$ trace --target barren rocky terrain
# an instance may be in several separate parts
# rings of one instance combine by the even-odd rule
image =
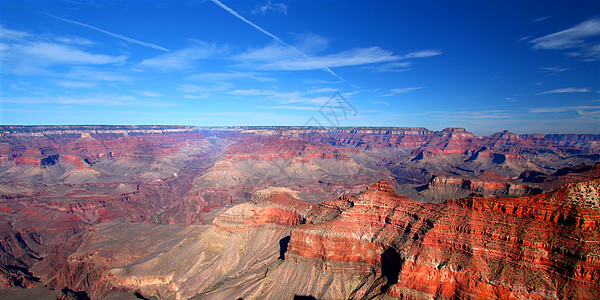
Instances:
[[[0,126],[0,287],[0,298],[24,298],[51,295],[65,299],[157,298],[162,299],[292,299],[301,295],[318,299],[459,298],[598,298],[600,291],[600,202],[598,195],[600,172],[600,135],[520,135],[504,131],[483,138],[458,127],[433,132],[424,128],[214,127],[156,126]]]

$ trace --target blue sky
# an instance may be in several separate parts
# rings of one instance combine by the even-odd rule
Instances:
[[[242,125],[413,126],[438,130],[448,127],[463,127],[482,136],[506,129],[518,133],[600,133],[600,2],[594,1],[211,1],[4,1],[0,3],[1,124],[115,124]]]

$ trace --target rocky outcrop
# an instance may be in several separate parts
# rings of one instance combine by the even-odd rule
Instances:
[[[500,198],[473,197],[451,200],[438,204],[417,202],[397,194],[392,186],[384,181],[371,185],[362,193],[316,204],[302,202],[297,192],[284,188],[268,188],[255,193],[249,202],[233,206],[215,218],[213,226],[138,224],[123,219],[102,223],[71,238],[67,247],[59,247],[36,270],[40,280],[58,288],[67,286],[72,291],[85,292],[95,300],[115,291],[136,292],[143,297],[220,299],[241,297],[245,299],[292,298],[299,295],[320,298],[363,298],[382,297],[405,298],[563,298],[595,298],[600,278],[600,257],[596,254],[600,246],[600,179],[590,181],[569,184],[554,192],[531,196]],[[483,177],[496,177],[490,173]]]
[[[250,202],[236,205],[214,219],[213,225],[221,229],[229,231],[237,231],[246,230],[259,227],[266,223],[291,226],[299,225],[306,222],[306,215],[312,206],[305,202],[299,200],[297,193],[286,188],[271,188],[263,190],[257,191],[253,196]]]
[[[447,199],[458,198],[477,195],[480,196],[510,197],[521,196],[533,193],[540,193],[541,189],[534,186],[508,180],[490,171],[471,177],[456,177],[436,176],[432,178],[428,185],[422,188],[421,195],[431,202],[440,202]]]
[[[552,141],[562,145],[571,146],[584,149],[600,149],[600,137],[596,134],[546,134],[544,138]]]
[[[594,145],[598,135],[546,136],[501,132],[484,138],[456,127],[433,132],[424,128],[398,128],[222,127],[208,128],[161,126],[0,126],[0,281],[2,285],[50,285],[69,294],[84,292],[97,299],[111,292],[140,292],[142,296],[222,298],[292,298],[296,295],[320,298],[368,298],[382,294],[420,298],[432,295],[486,297],[505,295],[528,297],[570,295],[556,274],[563,274],[568,279],[593,277],[595,265],[575,264],[590,250],[559,236],[566,236],[576,241],[596,228],[593,212],[584,212],[582,206],[542,200],[546,197],[561,198],[550,192],[563,185],[598,179],[600,153]],[[566,196],[581,188],[580,198],[585,202],[594,203],[593,190],[573,186]],[[394,188],[419,201],[454,199],[439,205],[419,203],[395,194]],[[530,211],[515,199],[533,207],[543,202],[546,208]],[[546,269],[534,268],[528,259],[551,266]],[[279,283],[281,279],[297,284],[294,288]],[[581,295],[582,286],[574,286],[573,295]],[[418,285],[430,276],[439,281]],[[532,283],[516,288],[517,279]],[[513,199],[505,196],[537,194]],[[509,263],[503,272],[498,261]],[[516,246],[500,248],[499,242]],[[501,196],[505,198],[493,199],[480,196]],[[372,185],[382,179],[390,182]]]
[[[488,298],[503,297],[536,298],[573,297],[593,298],[599,286],[600,264],[596,251],[600,245],[600,210],[598,194],[600,179],[587,182],[570,184],[553,193],[511,198],[467,198],[449,201],[441,204],[421,204],[394,193],[392,188],[383,182],[372,186],[362,194],[345,198],[352,204],[335,219],[316,225],[301,225],[292,231],[289,249],[290,256],[299,261],[310,261],[329,271],[343,268],[329,267],[347,263],[362,263],[361,268],[352,267],[353,272],[365,272],[369,267],[380,275],[383,281],[372,281],[376,288],[394,297],[423,298],[436,297]]]

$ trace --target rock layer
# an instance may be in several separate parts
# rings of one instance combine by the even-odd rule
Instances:
[[[0,126],[0,285],[26,287],[48,285],[74,295],[81,292],[98,299],[115,292],[138,292],[147,297],[186,298],[197,295],[202,298],[292,298],[297,295],[328,299],[395,296],[423,298],[435,295],[447,297],[484,297],[514,295],[520,297],[586,296],[598,287],[586,284],[597,279],[597,266],[594,254],[597,214],[588,209],[596,203],[593,185],[577,184],[597,178],[600,173],[598,135],[520,135],[504,131],[484,138],[457,127],[434,132],[423,128],[378,128],[232,127],[208,128],[161,126]],[[449,200],[439,205],[420,203],[395,194],[395,189],[420,202]],[[293,286],[280,284],[281,280],[295,282]],[[571,184],[557,192],[550,192],[565,184]],[[494,199],[480,196],[500,196],[506,198]],[[371,185],[383,179],[390,182]]]

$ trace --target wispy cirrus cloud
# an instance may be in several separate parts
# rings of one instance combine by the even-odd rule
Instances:
[[[72,37],[59,36],[59,37],[54,38],[58,41],[62,43],[69,44],[84,46],[88,46],[93,45],[96,43],[88,39],[74,36]]]
[[[88,88],[94,86],[98,84],[94,82],[76,81],[60,81],[56,83],[63,87],[71,89],[78,88]]]
[[[227,92],[227,94],[235,96],[241,96],[246,97],[259,96],[266,100],[277,102],[283,104],[301,103],[311,105],[322,105],[328,101],[332,97],[329,95],[325,96],[311,97],[309,92],[294,91],[292,92],[283,92],[271,90],[248,89],[246,90],[235,90]]]
[[[95,67],[87,66],[75,66],[70,69],[67,73],[63,74],[63,76],[74,79],[83,79],[87,81],[106,82],[116,82],[129,81],[133,79],[129,76],[124,74],[118,71],[110,71],[99,69]]]
[[[424,88],[419,86],[420,87],[416,87],[400,88],[390,89],[388,93],[386,94],[380,95],[380,97],[386,97],[395,96],[399,94],[409,93],[410,92]]]
[[[550,16],[543,16],[545,17],[541,17],[536,19],[531,22],[532,24],[540,22],[548,19],[552,17]]]
[[[328,68],[354,66],[392,61],[399,59],[399,58],[389,51],[384,50],[378,47],[371,47],[369,48],[359,48],[345,51],[335,54],[313,57],[309,60],[284,60],[268,62],[260,67],[269,70],[310,70]]]
[[[570,70],[569,68],[550,67],[549,67],[542,67],[541,70],[546,73],[550,74],[554,74],[564,72]]]
[[[235,56],[234,59],[238,60],[242,66],[253,67],[262,70],[316,70],[321,69],[331,74],[342,81],[344,80],[333,71],[332,68],[389,62],[406,59],[421,58],[435,56],[443,53],[437,50],[424,50],[413,52],[403,56],[394,55],[392,52],[377,47],[359,48],[343,51],[338,53],[318,56],[312,55],[307,55],[302,49],[308,47],[299,46],[295,46],[287,43],[280,38],[252,22],[218,0],[211,1],[234,16],[268,36],[274,39],[278,44],[272,44],[262,48],[249,51]],[[316,35],[311,38],[307,37],[304,38],[318,43],[307,44],[309,49],[311,49],[323,48],[327,41],[326,39],[315,39]],[[315,44],[320,47],[315,48]]]
[[[300,106],[284,105],[280,105],[278,106],[256,106],[256,108],[263,109],[267,109],[286,110],[297,110],[314,111],[318,110],[322,107],[318,106]]]
[[[149,106],[173,106],[179,104],[161,101],[149,100],[139,98],[131,95],[117,94],[91,93],[92,94],[72,95],[46,96],[34,97],[4,98],[3,101],[8,103],[33,104],[43,104],[88,106],[138,106],[142,105]]]
[[[232,88],[233,84],[226,82],[220,82],[208,86],[204,86],[193,84],[183,84],[176,86],[176,89],[184,93],[183,96],[184,98],[193,99],[198,99],[205,98],[210,96],[212,92],[220,92],[225,91]]]
[[[308,59],[312,59],[309,56],[297,48],[285,42],[280,38],[245,18],[235,11],[229,7],[217,0],[213,0],[211,1],[229,13],[256,29],[268,36],[272,38],[280,44],[292,50],[298,54]],[[343,79],[330,69],[331,68],[323,68],[323,70],[331,74],[342,81]]]
[[[59,20],[78,25],[84,27],[92,29],[108,35],[125,41],[143,46],[162,51],[167,51],[168,53],[169,49],[150,43],[141,41],[105,30],[88,24],[83,23],[69,19],[60,17],[51,14],[45,13],[49,16]]]
[[[389,91],[395,94],[403,93],[407,93],[412,91],[421,89],[424,87],[412,87],[408,88],[400,88],[392,89]]]
[[[314,88],[308,91],[307,90],[307,94],[325,93],[333,93],[339,91],[339,89],[335,88],[327,87],[323,87],[325,88]]]
[[[0,36],[5,42],[9,40],[21,40],[27,37],[31,35],[27,33],[22,31],[14,30],[9,29],[1,25],[0,26]]]
[[[600,114],[600,105],[579,105],[577,106],[568,106],[550,107],[546,107],[534,108],[530,109],[530,113],[562,113],[570,111],[576,111],[579,115],[584,116],[595,115]]]
[[[265,77],[262,73],[250,72],[228,71],[230,72],[199,73],[189,76],[185,79],[195,81],[219,81],[228,79],[247,78],[253,79],[260,82],[270,82],[278,80],[270,77]]]
[[[134,93],[142,96],[149,97],[163,97],[164,95],[158,92],[145,90],[132,90],[130,91]]]
[[[537,95],[553,94],[570,93],[579,93],[590,92],[590,89],[586,88],[582,88],[568,87],[570,88],[565,88],[555,89],[543,92],[536,94]]]
[[[422,58],[430,57],[439,55],[443,54],[442,52],[438,50],[426,49],[427,50],[423,50],[412,52],[400,57],[402,59]]]
[[[429,57],[442,54],[441,52],[432,50],[426,50],[409,53],[402,56],[396,55],[389,51],[377,47],[359,48],[343,51],[338,53],[318,56],[313,56],[309,59],[299,55],[290,50],[275,44],[271,44],[262,48],[252,50],[232,57],[239,61],[242,66],[253,67],[262,70],[314,70],[318,69],[355,66],[384,63],[396,62],[400,60]],[[406,63],[398,66],[408,65]]]
[[[413,70],[413,68],[408,68],[414,64],[411,62],[390,62],[392,63],[387,63],[379,65],[374,68],[374,71],[379,72],[402,72],[406,71]]]
[[[270,0],[263,4],[259,4],[250,12],[253,14],[260,14],[264,15],[268,13],[266,12],[272,11],[286,15],[287,15],[287,5],[284,3],[273,3]]]
[[[565,54],[572,56],[580,57],[587,60],[595,60],[600,59],[600,44],[596,41],[591,40],[594,37],[600,35],[600,19],[596,18],[592,18],[565,30],[539,37],[530,41],[533,45],[533,49],[566,50],[570,50]]]
[[[172,51],[168,53],[144,60],[138,65],[142,67],[151,68],[163,71],[175,71],[179,70],[192,69],[196,67],[199,61],[211,58],[218,54],[223,54],[226,50],[215,45],[202,42],[198,42],[193,46],[176,51]]]
[[[70,66],[121,64],[125,62],[128,57],[93,53],[81,49],[74,45],[73,38],[66,40],[54,37],[49,37],[32,34],[25,32],[8,29],[4,27],[0,27],[0,37],[3,41],[0,45],[0,61],[3,65],[2,72],[25,75],[26,74],[42,75],[51,73],[47,68],[53,66],[63,65]]]
[[[18,55],[42,65],[65,64],[76,65],[121,63],[127,58],[124,56],[113,56],[101,54],[94,54],[77,49],[69,46],[45,42],[35,42],[31,43],[18,45],[11,50],[19,51]]]

